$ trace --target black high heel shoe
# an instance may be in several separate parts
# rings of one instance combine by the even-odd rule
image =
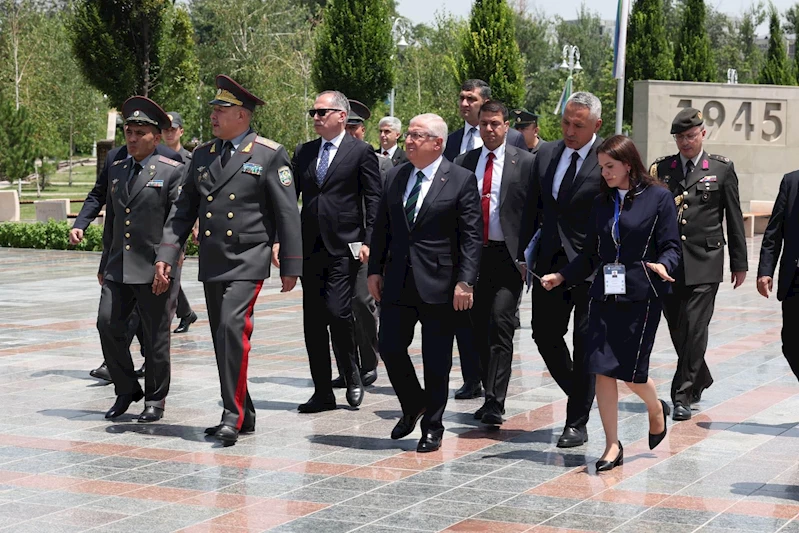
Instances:
[[[667,418],[670,413],[670,407],[663,400],[659,400],[662,406],[663,413],[664,429],[661,433],[657,434],[649,433],[649,446],[651,450],[658,446],[662,441],[665,437],[667,433],[667,425],[666,427]]]
[[[619,440],[619,451],[616,457],[613,461],[600,460],[596,462],[596,471],[597,473],[611,470],[617,466],[621,466],[623,463],[623,447],[621,442]]]

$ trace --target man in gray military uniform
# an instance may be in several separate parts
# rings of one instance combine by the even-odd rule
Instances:
[[[702,149],[706,133],[702,113],[694,108],[685,108],[676,115],[671,128],[680,154],[658,158],[651,166],[650,173],[665,183],[674,195],[682,243],[682,260],[676,273],[672,293],[664,296],[664,313],[679,360],[672,385],[672,399],[674,403],[673,420],[686,420],[691,418],[691,404],[700,401],[703,390],[711,386],[713,380],[705,361],[709,326],[719,285],[723,278],[724,251],[725,239],[721,221],[726,218],[732,283],[736,289],[744,282],[748,268],[744,227],[739,198],[738,179],[732,162],[726,157],[709,154]]]
[[[178,196],[182,182],[183,164],[163,156],[154,155],[156,145],[160,142],[161,132],[170,122],[166,114],[155,102],[137,95],[127,100],[122,108],[128,157],[115,161],[109,170],[109,188],[106,201],[106,215],[103,236],[103,251],[98,274],[102,287],[98,316],[98,326],[105,360],[114,383],[117,400],[106,414],[106,418],[115,418],[126,412],[132,402],[145,398],[145,411],[138,417],[139,422],[153,422],[162,418],[170,381],[170,324],[174,299],[167,293],[156,290],[154,260],[162,235],[164,222]],[[138,309],[143,330],[144,354],[146,358],[145,391],[141,390],[128,350],[127,323],[134,308]]]
[[[247,388],[247,370],[253,324],[253,310],[264,279],[270,276],[271,249],[279,231],[281,236],[280,269],[283,293],[292,290],[302,270],[302,244],[295,186],[286,149],[274,141],[258,136],[250,127],[254,108],[265,103],[226,75],[219,75],[216,79],[218,90],[212,102],[211,122],[215,139],[196,148],[186,176],[181,196],[173,208],[166,223],[156,262],[156,280],[159,290],[167,291],[169,272],[178,262],[182,248],[198,216],[200,221],[199,280],[203,282],[220,381],[223,410],[220,424],[206,429],[206,435],[212,435],[226,445],[234,445],[240,432],[252,432],[255,427],[255,410]]]
[[[540,129],[538,123],[539,116],[524,109],[516,109],[512,111],[515,118],[514,129],[523,135],[526,144],[529,152],[535,155],[538,151],[545,143],[538,135]]]

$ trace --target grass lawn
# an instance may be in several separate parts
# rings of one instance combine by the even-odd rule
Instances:
[[[33,200],[60,199],[81,200],[70,202],[70,209],[71,213],[78,213],[83,205],[82,201],[95,184],[96,165],[73,166],[73,186],[68,186],[69,173],[67,169],[61,170],[51,177],[50,182],[64,183],[64,185],[51,185],[45,188],[41,197],[37,197],[36,184],[32,183],[23,185],[21,200]],[[35,204],[20,204],[20,220],[25,221],[36,221]]]

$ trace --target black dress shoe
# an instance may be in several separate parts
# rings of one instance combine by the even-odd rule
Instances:
[[[482,420],[483,415],[485,414],[486,410],[488,407],[488,402],[486,402],[479,408],[475,411],[474,415],[474,419],[478,420]],[[505,410],[503,407],[501,410],[501,415],[505,415]]]
[[[481,418],[481,423],[488,425],[493,425],[497,426],[502,424],[504,420],[502,416],[502,410],[496,402],[492,402],[491,404],[485,407],[485,410]]]
[[[396,440],[403,438],[413,432],[417,423],[425,413],[426,409],[423,408],[415,414],[407,415],[403,415],[393,429],[391,435],[391,439]]]
[[[331,383],[332,388],[337,389],[342,389],[346,388],[346,381],[342,375],[339,375],[339,376],[332,380]]]
[[[359,371],[356,369],[352,374],[348,383],[347,382],[346,400],[351,407],[356,407],[360,406],[364,397],[364,390]]]
[[[588,436],[585,426],[576,427],[566,426],[557,442],[557,447],[562,448],[567,448],[580,446],[588,442]]]
[[[143,423],[155,422],[163,418],[164,410],[165,409],[153,406],[147,406],[138,418],[138,422]]]
[[[205,434],[211,436],[215,435],[224,424],[221,423],[218,425],[206,428],[204,431]],[[255,431],[255,425],[249,425],[245,424],[239,431],[240,434],[251,433]]]
[[[112,378],[109,369],[104,361],[99,367],[90,371],[90,376],[99,379],[109,382],[112,382]]]
[[[478,398],[483,395],[483,390],[480,382],[467,382],[455,392],[454,398],[457,400]]]
[[[336,400],[334,395],[331,393],[324,397],[318,397],[314,394],[309,401],[298,406],[298,411],[301,413],[316,413],[324,411],[335,410],[336,408]]]
[[[623,446],[619,440],[619,451],[616,457],[613,461],[600,460],[596,462],[596,469],[597,473],[611,470],[617,466],[623,465]]]
[[[177,328],[172,333],[183,333],[188,332],[191,325],[198,320],[198,316],[192,311],[188,317],[181,318],[180,322]]]
[[[221,441],[225,446],[230,446],[236,443],[240,431],[231,426],[222,424],[219,428],[214,434],[214,437]]]
[[[692,415],[690,408],[680,403],[675,403],[673,417],[672,417],[674,421],[683,421],[691,419]]]
[[[135,372],[137,378],[144,378],[145,374],[145,369],[146,363],[143,363],[141,367]]]
[[[666,426],[667,418],[670,413],[670,409],[668,405],[663,400],[659,400],[662,406],[664,428],[662,432],[658,434],[649,433],[649,446],[651,450],[658,446],[660,442],[664,439],[667,433],[667,428]]]
[[[131,403],[140,401],[144,396],[143,392],[140,390],[132,394],[127,394],[119,395],[111,408],[107,412],[104,417],[108,419],[115,418],[125,413],[128,409]]]
[[[372,385],[376,380],[378,376],[377,370],[374,369],[369,371],[363,372],[361,375],[361,380],[364,387]]]
[[[417,453],[427,453],[436,451],[440,448],[442,440],[442,433],[432,433],[428,432],[421,438],[417,446]]]

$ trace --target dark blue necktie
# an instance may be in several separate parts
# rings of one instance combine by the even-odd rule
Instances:
[[[416,213],[416,207],[421,190],[421,185],[425,176],[422,171],[418,171],[416,175],[416,181],[411,191],[405,204],[405,213],[409,226],[413,226]]]
[[[316,174],[316,183],[320,188],[324,180],[329,167],[329,151],[334,145],[330,142],[326,142],[324,145],[323,150],[318,166]]]

